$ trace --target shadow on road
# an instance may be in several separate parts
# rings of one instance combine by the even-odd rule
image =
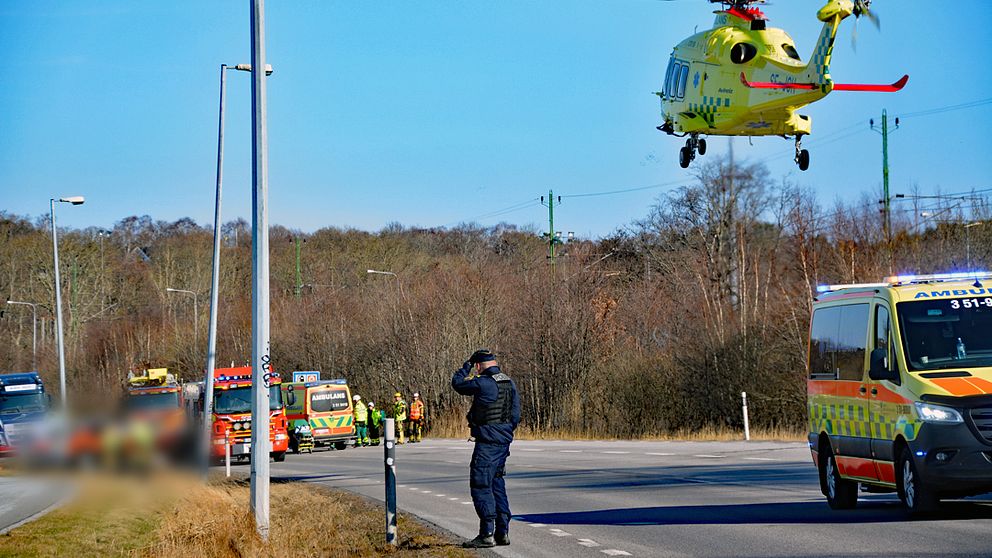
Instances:
[[[582,512],[572,512],[533,514],[514,516],[515,520],[553,525],[602,525],[625,526],[650,525],[737,525],[760,524],[827,524],[904,522],[907,518],[899,503],[894,501],[861,501],[855,510],[833,511],[823,502],[804,502],[716,505],[673,506],[595,510]],[[992,519],[992,506],[976,502],[945,502],[931,520]]]

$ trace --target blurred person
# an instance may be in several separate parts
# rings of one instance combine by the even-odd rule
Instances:
[[[457,393],[474,397],[467,417],[475,445],[470,464],[470,489],[475,509],[480,521],[479,534],[474,539],[464,542],[462,546],[468,548],[485,548],[509,545],[509,524],[512,516],[504,482],[505,465],[516,428],[520,420],[520,405],[518,392],[512,379],[500,370],[495,355],[487,349],[478,349],[452,377],[452,386]]]
[[[408,422],[410,434],[410,443],[416,443],[422,441],[422,437],[425,420],[425,406],[420,398],[420,394],[416,392],[413,395],[413,400],[410,405]]]
[[[353,396],[353,413],[356,431],[356,435],[355,446],[358,447],[370,445],[367,426],[368,418],[368,413],[367,408],[361,400],[361,396],[357,394]]]
[[[398,444],[405,444],[404,438],[405,424],[407,417],[407,403],[400,392],[396,392],[394,395],[394,400],[392,408],[392,415],[394,419],[395,434]]]

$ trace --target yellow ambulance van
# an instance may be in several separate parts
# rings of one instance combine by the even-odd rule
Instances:
[[[872,492],[896,492],[912,515],[934,510],[940,499],[992,492],[992,272],[891,276],[881,283],[821,286],[814,302],[809,339],[808,396],[809,444],[827,503],[834,509],[854,508],[860,488]]]

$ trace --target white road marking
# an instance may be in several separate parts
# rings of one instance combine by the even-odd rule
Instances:
[[[591,547],[596,547],[600,546],[600,544],[590,539],[578,539],[578,544],[583,546],[593,548]]]
[[[415,487],[410,487],[409,490],[414,491],[418,491],[419,489]]]
[[[444,497],[447,495],[443,494],[435,494],[436,497]]]
[[[582,453],[582,450],[560,450],[559,453]]]
[[[401,484],[400,485],[396,485],[400,488],[405,488],[408,486]]]
[[[456,497],[451,497],[450,496],[449,501],[456,501],[459,499]]]
[[[422,492],[426,494],[430,494],[433,492],[429,490],[423,490]]]
[[[526,448],[522,448],[517,451],[532,452],[540,452],[545,451],[542,449]]]
[[[723,455],[713,455],[703,454],[699,454],[697,455],[693,455],[693,457],[704,458],[724,458],[727,456]]]
[[[569,533],[559,529],[549,529],[550,533],[552,534],[559,537],[564,537],[573,536]]]
[[[628,454],[631,452],[625,451],[604,451],[601,453],[606,454]]]
[[[473,503],[470,501],[464,501],[460,503],[463,505],[470,505]]]
[[[662,453],[652,452],[648,452],[644,454],[646,455],[655,456],[673,456],[677,454],[671,453]]]
[[[542,523],[532,523],[528,526],[536,528],[543,527],[546,525]]]
[[[753,457],[744,457],[743,459],[747,460],[764,461],[775,461],[777,460],[773,458]]]
[[[614,549],[605,549],[600,551],[606,555],[613,556],[631,556],[630,553],[622,550]]]

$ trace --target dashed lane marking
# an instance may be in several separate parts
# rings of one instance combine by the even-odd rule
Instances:
[[[777,460],[773,458],[753,457],[745,457],[742,459],[746,460],[763,461],[775,461]]]
[[[600,551],[606,555],[613,556],[631,556],[630,553],[622,550],[614,549],[605,549]]]
[[[423,490],[421,491],[425,494],[430,494],[433,492],[429,490]]]
[[[406,488],[407,486],[408,485],[401,484],[400,485],[396,485],[400,488]]]
[[[462,501],[461,504],[464,505],[470,505],[473,503],[470,501]]]
[[[559,529],[549,529],[549,532],[554,535],[560,537],[564,537],[573,536],[569,533]]]
[[[588,548],[597,547],[601,545],[595,541],[591,539],[578,539],[578,544]]]
[[[582,453],[582,450],[560,450],[559,453]]]
[[[533,523],[529,524],[529,526],[534,528],[538,528],[546,526],[545,524],[541,523]]]
[[[418,491],[419,489],[415,487],[409,487],[409,490],[414,491]]]
[[[522,448],[517,451],[532,452],[541,452],[545,451],[543,449],[533,448]]]
[[[444,497],[447,495],[443,494],[435,494],[436,497]]]
[[[623,454],[628,454],[631,452],[625,451],[604,451],[601,453],[606,454],[618,454],[616,455]]]
[[[655,456],[673,456],[677,454],[672,453],[652,452],[648,452],[644,454],[646,455]]]
[[[449,497],[449,501],[456,501],[459,499],[456,497]]]
[[[724,458],[727,456],[723,455],[715,455],[703,454],[699,454],[697,455],[693,455],[693,457],[704,458]]]

